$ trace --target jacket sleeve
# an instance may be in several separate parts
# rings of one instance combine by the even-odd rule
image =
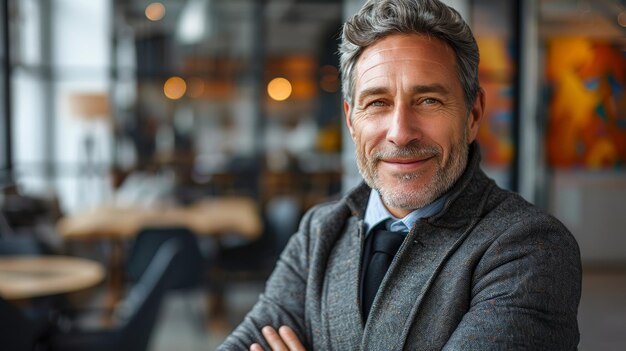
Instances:
[[[444,348],[448,350],[576,350],[579,339],[577,320],[577,310],[581,292],[581,279],[582,272],[578,245],[566,228],[554,218],[544,215],[539,215],[533,218],[523,220],[510,227],[489,246],[477,265],[473,278],[470,307]]]
[[[310,223],[314,210],[310,210],[302,219],[299,230],[289,241],[279,259],[273,272],[267,282],[264,293],[260,295],[259,300],[237,328],[232,332],[217,350],[248,350],[252,343],[259,343],[266,349],[270,349],[260,331],[262,327],[269,325],[276,329],[284,324],[292,327],[302,342],[306,346],[304,319],[305,296],[308,273],[309,241]]]

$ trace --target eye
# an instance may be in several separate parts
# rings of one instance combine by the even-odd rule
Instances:
[[[383,107],[387,106],[387,103],[383,100],[375,100],[371,102],[370,102],[365,105],[365,108],[375,107]]]
[[[432,98],[426,98],[422,100],[422,103],[425,105],[431,105],[438,104],[439,102],[439,100]]]

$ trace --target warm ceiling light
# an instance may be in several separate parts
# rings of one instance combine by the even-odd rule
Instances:
[[[156,2],[148,5],[145,10],[145,15],[149,20],[154,21],[158,21],[162,19],[164,17],[165,13],[165,7],[162,3]]]
[[[267,89],[268,95],[274,100],[278,101],[282,101],[288,99],[292,92],[292,85],[287,79],[280,77],[272,79],[268,84]]]
[[[186,82],[180,77],[175,76],[168,79],[165,83],[163,89],[165,96],[173,100],[177,100],[181,98],[185,94],[187,87]]]
[[[618,16],[618,24],[623,27],[626,27],[626,10],[621,12],[620,12]]]

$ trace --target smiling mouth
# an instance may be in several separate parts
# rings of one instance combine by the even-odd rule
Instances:
[[[389,166],[397,170],[410,171],[421,167],[429,161],[434,159],[436,157],[434,156],[416,158],[404,159],[393,159],[395,158],[387,159],[381,159],[380,162]]]
[[[408,164],[421,163],[429,160],[435,157],[433,154],[432,156],[428,156],[416,158],[393,158],[381,159],[381,162],[383,162],[391,164]]]

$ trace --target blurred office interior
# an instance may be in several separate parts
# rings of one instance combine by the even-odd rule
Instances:
[[[87,289],[19,299],[19,306],[55,308],[57,303],[116,308],[133,285],[128,270],[142,231],[193,232],[202,258],[202,275],[190,295],[168,292],[150,338],[150,350],[197,350],[214,348],[239,321],[254,302],[282,247],[297,228],[299,217],[314,204],[335,198],[359,182],[352,142],[344,127],[337,49],[342,22],[363,4],[358,0],[1,0],[0,17],[0,206],[0,241],[35,242],[36,251],[9,251],[84,258],[100,264],[104,274]],[[503,187],[515,191],[563,221],[579,242],[584,267],[583,294],[580,310],[581,350],[626,350],[626,35],[626,0],[448,0],[472,26],[481,52],[480,81],[487,94],[487,112],[479,134],[485,170]]]

